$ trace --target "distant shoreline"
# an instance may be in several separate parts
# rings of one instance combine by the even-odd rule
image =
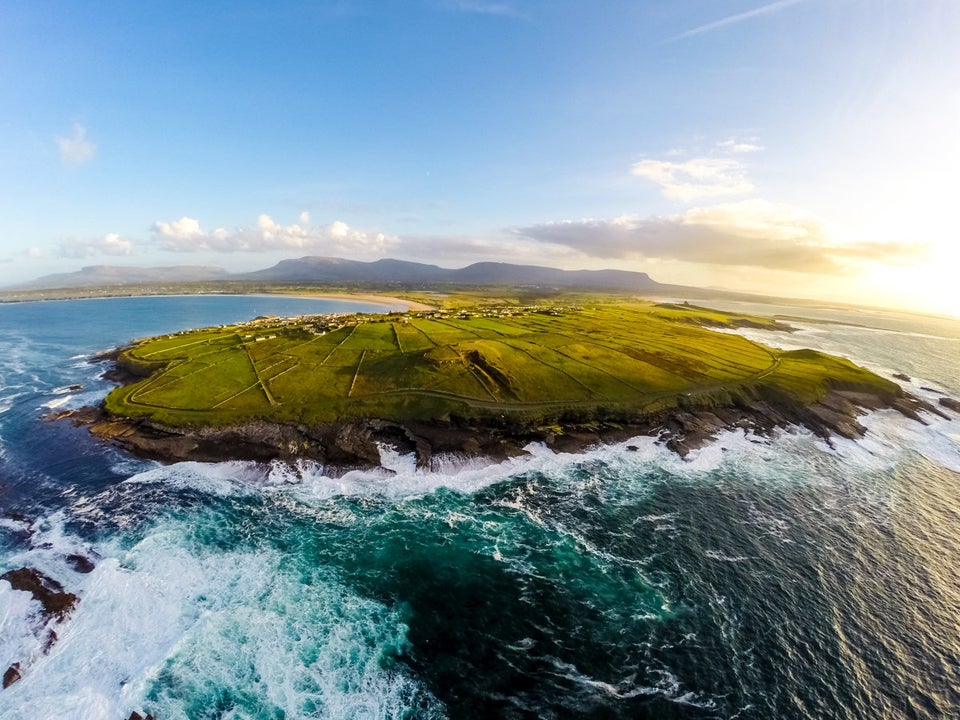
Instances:
[[[125,292],[120,288],[115,292],[98,292],[67,294],[63,296],[43,297],[0,297],[0,304],[15,304],[41,302],[59,302],[79,300],[97,300],[152,297],[200,297],[204,296],[225,297],[282,297],[311,300],[338,300],[365,303],[381,306],[388,305],[401,306],[407,311],[427,311],[436,309],[435,307],[414,301],[392,296],[368,293],[330,292],[321,291],[314,293],[302,290],[293,290],[286,292],[271,292],[258,289],[244,292],[208,291],[187,292],[183,287],[167,292]]]
[[[326,299],[365,302],[379,304],[402,305],[409,311],[428,311],[437,309],[432,306],[410,300],[389,296],[375,294],[359,293],[323,292],[314,293],[304,292],[294,293],[265,293],[270,296],[291,297],[306,299]]]

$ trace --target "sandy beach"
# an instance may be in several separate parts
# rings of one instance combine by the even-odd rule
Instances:
[[[383,304],[402,305],[408,310],[435,310],[433,306],[413,301],[390,296],[359,293],[341,293],[319,292],[315,293],[299,292],[294,294],[286,293],[277,293],[294,297],[312,299],[318,299],[322,298],[342,300],[348,300]]]

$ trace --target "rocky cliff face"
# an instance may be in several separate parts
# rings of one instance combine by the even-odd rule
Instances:
[[[831,437],[860,438],[866,431],[858,419],[866,410],[893,409],[916,421],[923,422],[922,412],[944,416],[941,410],[907,394],[883,395],[835,389],[813,404],[803,404],[781,392],[760,386],[728,390],[685,400],[675,407],[645,414],[601,409],[562,416],[547,425],[499,415],[486,418],[451,418],[400,423],[374,419],[355,420],[316,427],[289,424],[258,422],[229,427],[171,428],[148,420],[110,417],[97,407],[58,415],[71,418],[78,424],[88,425],[92,433],[139,456],[170,462],[189,460],[214,461],[238,459],[259,461],[309,459],[343,470],[380,466],[380,451],[384,445],[416,456],[419,467],[432,468],[438,456],[483,457],[496,460],[521,454],[530,442],[541,442],[559,451],[575,452],[596,444],[622,441],[640,435],[658,435],[668,447],[682,456],[712,439],[721,431],[742,428],[766,435],[779,428],[802,427],[829,441]]]

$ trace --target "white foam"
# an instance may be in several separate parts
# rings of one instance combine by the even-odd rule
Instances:
[[[598,695],[621,699],[628,699],[639,697],[659,696],[676,703],[708,710],[715,709],[716,703],[710,698],[703,699],[700,695],[691,691],[681,692],[680,682],[672,673],[662,670],[656,673],[661,677],[655,685],[647,686],[635,685],[635,676],[630,676],[614,684],[593,678],[583,673],[574,665],[548,655],[546,658],[554,668],[554,674],[576,684],[582,688]]]
[[[710,549],[703,554],[708,558],[722,562],[728,562],[732,563],[743,562],[751,560],[752,558],[745,556],[731,556],[719,551]]]
[[[924,414],[925,425],[905,418],[895,411],[880,411],[868,415],[861,419],[862,424],[868,428],[868,434],[858,445],[878,458],[884,458],[889,466],[915,452],[937,465],[960,473],[960,421]]]
[[[70,618],[55,627],[59,638],[46,655],[41,650],[45,636],[37,618],[38,604],[26,593],[11,590],[7,582],[0,583],[0,663],[21,662],[22,679],[0,694],[0,717],[9,720],[62,717],[95,720],[115,720],[144,709],[168,720],[196,716],[183,703],[182,689],[195,702],[212,688],[247,695],[289,717],[301,717],[306,706],[322,707],[326,717],[400,717],[413,698],[431,699],[404,674],[384,668],[381,654],[405,647],[405,628],[398,613],[379,603],[359,597],[322,569],[284,566],[284,556],[270,548],[223,549],[195,544],[196,524],[212,520],[199,517],[163,521],[131,548],[116,539],[96,548],[103,557],[90,575],[71,574],[53,561],[81,544],[63,529],[61,515],[40,522],[36,547],[16,559],[54,577],[81,597]],[[313,573],[311,582],[303,583],[303,573]]]
[[[829,444],[800,427],[777,431],[768,439],[740,429],[720,432],[715,440],[681,458],[653,437],[643,436],[577,453],[557,453],[542,444],[530,444],[524,455],[493,463],[483,458],[449,460],[433,470],[417,468],[415,458],[386,446],[381,447],[382,468],[355,470],[339,475],[312,461],[302,460],[293,465],[277,462],[265,466],[254,462],[188,463],[154,467],[131,477],[127,483],[161,483],[174,487],[188,487],[221,496],[261,491],[284,495],[304,505],[329,507],[329,500],[339,497],[377,497],[392,503],[426,495],[443,488],[470,494],[529,473],[546,474],[556,482],[568,481],[582,489],[585,483],[580,468],[599,462],[607,468],[601,480],[615,484],[633,483],[632,492],[640,492],[655,468],[678,480],[713,478],[720,470],[732,469],[759,482],[783,483],[786,477],[795,482],[820,483],[831,477],[847,477],[851,466],[867,472],[886,469],[915,452],[950,470],[960,471],[960,422],[930,416],[927,427],[891,411],[867,413],[860,421],[870,430],[864,438],[853,441],[835,438]],[[604,494],[610,502],[616,502],[616,492]]]
[[[17,662],[25,664],[40,656],[43,648],[45,623],[39,602],[33,600],[29,593],[13,590],[9,582],[0,579],[0,665],[5,669]]]
[[[73,399],[74,395],[63,395],[48,401],[40,406],[42,407],[52,409],[60,407],[65,405]]]
[[[255,463],[242,461],[230,461],[217,463],[183,462],[168,466],[159,465],[155,467],[138,473],[127,479],[124,483],[133,484],[149,484],[158,483],[175,488],[192,488],[217,496],[226,497],[254,492],[256,487],[264,484],[266,479],[262,466]]]

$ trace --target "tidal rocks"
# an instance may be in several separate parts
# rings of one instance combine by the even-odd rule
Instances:
[[[60,583],[37,570],[32,568],[23,567],[18,569],[5,572],[0,578],[8,581],[13,589],[28,592],[41,603],[46,615],[60,619],[64,618],[74,607],[78,599],[75,594],[66,592]]]
[[[949,397],[942,397],[938,399],[940,405],[949,409],[957,413],[960,413],[960,401]]]
[[[21,679],[20,667],[20,663],[15,662],[6,670],[3,676],[3,688],[5,689]]]
[[[64,620],[76,605],[78,598],[74,593],[65,592],[61,583],[33,568],[24,567],[4,573],[0,578],[9,582],[14,590],[28,592],[41,604],[45,618],[48,623],[41,631],[46,633],[42,651],[46,654],[58,640],[58,636],[49,623],[50,619],[56,622]],[[15,662],[4,672],[2,687],[6,688],[21,679],[21,663]],[[93,570],[93,563],[87,558],[81,555],[69,555],[66,560],[80,572],[89,572]]]
[[[87,574],[91,572],[95,569],[95,563],[85,556],[78,554],[70,554],[65,557],[68,564],[77,572],[83,574]]]

